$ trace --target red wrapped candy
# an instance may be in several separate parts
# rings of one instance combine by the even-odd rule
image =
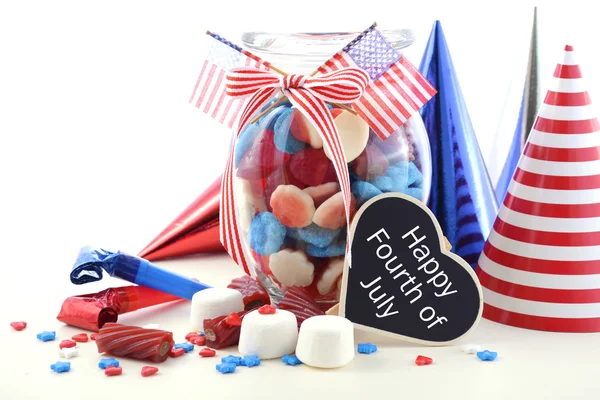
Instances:
[[[99,333],[96,339],[96,343],[99,353],[106,353],[117,356],[127,357],[140,360],[146,360],[154,362],[164,362],[168,357],[170,351],[174,344],[173,336],[171,332],[154,329],[146,329],[138,327],[112,323],[106,323]]]
[[[242,294],[245,307],[245,310],[248,311],[271,303],[269,295],[259,282],[251,276],[246,275],[239,278],[233,279],[227,287],[238,291]]]
[[[311,317],[325,314],[319,307],[318,305],[312,298],[306,289],[299,287],[291,287],[288,288],[278,306],[279,309],[290,311],[296,316],[298,325],[299,328],[303,321]]]

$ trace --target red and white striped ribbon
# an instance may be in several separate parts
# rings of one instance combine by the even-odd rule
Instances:
[[[350,204],[351,196],[348,169],[340,138],[332,116],[325,102],[352,103],[360,99],[369,82],[369,75],[360,68],[345,68],[326,74],[315,77],[294,74],[283,76],[259,69],[246,67],[230,70],[227,75],[227,94],[234,97],[250,97],[241,116],[237,131],[232,140],[230,152],[222,182],[220,225],[220,235],[223,246],[237,264],[241,266],[247,274],[251,273],[243,249],[237,222],[233,185],[233,165],[235,145],[239,135],[249,121],[278,91],[282,91],[293,105],[314,125],[322,139],[326,150],[331,154],[336,173],[343,193],[347,224],[350,225]]]

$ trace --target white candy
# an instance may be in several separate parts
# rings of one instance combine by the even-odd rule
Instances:
[[[225,288],[208,288],[195,293],[192,298],[192,302],[190,318],[190,322],[192,330],[203,331],[204,319],[212,319],[221,316],[228,315],[232,312],[239,312],[244,310],[243,295],[235,289]]]
[[[303,363],[313,367],[324,368],[334,368],[341,367],[349,363],[354,357],[355,353],[353,324],[345,318],[332,315],[322,315],[309,318],[303,322],[300,328],[296,350],[296,355]]]
[[[339,258],[337,259],[332,259],[321,276],[321,277],[317,282],[317,290],[321,295],[325,295],[331,292],[338,281],[339,281],[343,271],[344,265],[344,258]]]
[[[481,346],[474,344],[466,344],[459,347],[464,352],[468,354],[475,354],[480,351],[481,351]]]
[[[142,326],[142,328],[147,329],[159,329],[160,324],[149,324]]]
[[[285,286],[299,286],[303,287],[308,286],[313,282],[314,276],[314,266],[307,258],[303,251],[284,249],[270,256],[269,262],[269,266],[275,278]]]
[[[59,354],[61,358],[63,358],[70,359],[70,358],[78,356],[78,352],[77,348],[73,347],[71,348],[64,348],[59,350]]]
[[[297,320],[294,314],[285,310],[278,310],[273,314],[261,314],[256,310],[249,313],[243,318],[242,323],[238,348],[239,352],[243,355],[253,355],[263,359],[270,359],[283,357],[284,355],[293,353],[296,347],[298,336]]]
[[[236,181],[236,191],[235,195],[237,200],[236,203],[238,207],[237,212],[237,217],[243,232],[248,232],[253,217],[258,213],[267,210],[266,204],[264,198],[257,198],[252,191],[252,182],[239,178]]]
[[[323,141],[316,129],[312,124],[303,114],[298,112],[295,116],[302,119],[301,123],[306,131],[308,135],[308,142],[312,148],[318,149],[323,148]]]
[[[342,111],[334,120],[340,137],[347,162],[351,162],[355,159],[365,150],[369,135],[369,126],[362,118],[347,111]],[[328,158],[331,159],[331,155],[325,148],[325,153]]]

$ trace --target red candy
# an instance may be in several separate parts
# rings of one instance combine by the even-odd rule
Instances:
[[[324,182],[325,178],[332,163],[326,156],[322,149],[307,148],[298,152],[291,157],[290,168],[292,174],[299,180],[309,186],[317,186]]]
[[[200,334],[196,332],[189,332],[185,337],[185,338],[187,341],[191,341],[191,339],[196,337],[199,336],[200,336]]]
[[[206,342],[206,338],[203,336],[198,335],[190,340],[190,343],[200,346],[204,346]]]
[[[174,358],[178,357],[184,354],[185,352],[186,351],[182,348],[171,348],[169,355]]]
[[[343,194],[342,192],[338,192],[318,207],[313,217],[313,222],[324,228],[331,229],[336,229],[340,228],[346,224],[346,218]]]
[[[312,298],[306,289],[299,287],[290,287],[285,293],[278,306],[279,309],[290,311],[296,316],[298,326],[299,328],[303,321],[311,317],[325,314],[318,305]]]
[[[311,224],[315,210],[314,203],[311,197],[297,187],[292,185],[281,185],[276,189],[271,198],[270,203],[272,210],[274,216],[278,219],[280,223],[288,227],[302,228]]]
[[[259,314],[275,314],[276,310],[276,308],[270,305],[264,305],[258,309]]]
[[[216,355],[216,351],[212,349],[208,348],[203,348],[199,353],[200,356],[203,357],[212,357]]]
[[[316,186],[308,187],[302,190],[306,193],[313,199],[315,207],[318,207],[324,202],[335,194],[341,190],[337,182],[329,182]]]
[[[206,319],[204,322],[204,329],[207,346],[215,349],[219,349],[238,344],[241,327],[239,326],[232,326],[226,323],[226,316],[221,316],[213,319]],[[243,318],[247,312],[246,310],[237,314],[242,321]]]
[[[71,338],[76,342],[88,342],[89,338],[87,334],[85,333],[81,333],[79,334],[75,335]]]
[[[237,313],[233,312],[230,315],[225,318],[225,322],[228,326],[235,327],[240,327],[242,323],[242,321]]]
[[[290,155],[277,149],[274,143],[274,133],[269,130],[263,130],[256,138],[253,145],[244,155],[240,161],[237,172],[237,176],[250,180],[267,178],[276,166],[277,167],[289,161]]]
[[[373,145],[368,145],[364,151],[353,161],[353,168],[357,175],[359,175],[362,180],[366,181],[375,178],[376,176],[385,175],[389,163],[384,153],[377,147]]]
[[[105,375],[110,376],[122,375],[122,368],[120,367],[110,366],[105,369]]]
[[[420,365],[419,366],[432,364],[433,361],[432,358],[427,357],[420,355],[416,358],[415,363],[416,365]]]
[[[149,366],[143,366],[141,370],[141,374],[143,377],[147,377],[156,374],[159,370],[157,367]]]
[[[59,348],[61,349],[66,348],[71,348],[76,346],[76,342],[71,340],[64,340],[59,344]]]
[[[298,109],[294,109],[291,116],[289,129],[293,137],[303,142],[310,144],[314,148],[323,148],[323,142],[316,129],[311,123]]]
[[[20,321],[18,322],[11,322],[10,325],[13,329],[17,331],[21,331],[26,328],[27,324],[26,322]]]
[[[233,279],[227,287],[238,291],[242,294],[245,307],[245,310],[248,311],[266,304],[270,304],[270,297],[266,291],[258,281],[258,280],[247,275],[242,276],[244,277]]]
[[[94,333],[90,335],[90,339],[94,341],[97,339],[98,333]]]

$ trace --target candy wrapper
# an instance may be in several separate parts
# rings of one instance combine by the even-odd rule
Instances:
[[[219,209],[221,176],[212,184],[149,244],[137,255],[151,261],[182,256],[192,254],[208,252],[220,252],[224,250],[219,238]]]
[[[149,288],[138,286],[125,286],[127,287],[110,288],[97,293],[69,297],[63,303],[60,311],[57,317],[58,320],[69,325],[92,331],[97,331],[107,323],[112,322],[117,322],[119,315],[135,311],[144,308],[173,301],[180,300],[179,297],[171,295]]]
[[[325,309],[338,302],[340,282],[347,246],[347,230],[354,214],[365,202],[381,193],[402,192],[423,201],[427,200],[430,181],[430,165],[427,136],[417,110],[436,92],[415,68],[373,26],[360,34],[312,75],[287,74],[266,61],[213,34],[212,61],[226,54],[236,61],[219,67],[226,69],[228,96],[234,101],[248,97],[240,117],[222,184],[221,205],[221,236],[225,249],[246,272],[258,278],[277,304],[289,286],[302,288]],[[192,96],[197,105],[210,109],[204,88],[197,85]],[[201,74],[198,83],[211,80]]]

